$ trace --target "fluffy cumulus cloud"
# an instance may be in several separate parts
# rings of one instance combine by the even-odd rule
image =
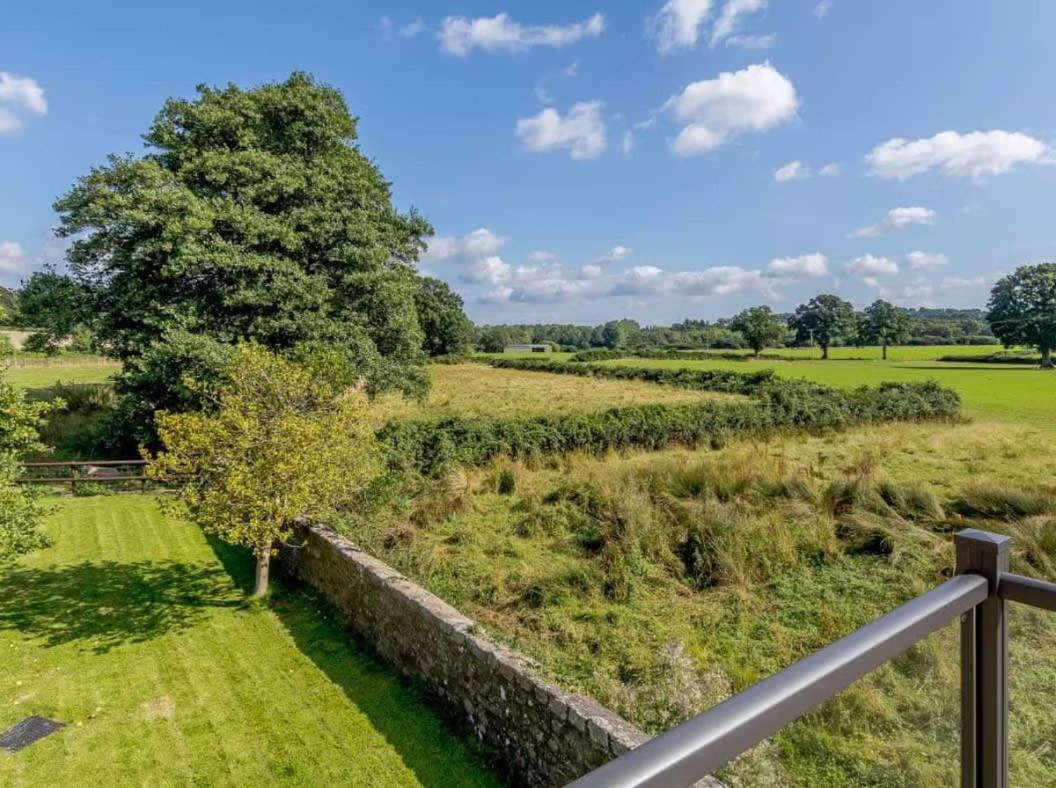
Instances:
[[[931,209],[920,206],[896,207],[889,211],[881,221],[854,231],[848,235],[852,238],[864,238],[875,237],[890,232],[899,230],[912,225],[935,225],[937,218],[937,213]]]
[[[911,141],[903,138],[894,138],[879,145],[868,154],[866,158],[873,176],[902,180],[932,170],[938,170],[947,175],[980,179],[1005,173],[1018,164],[1035,164],[1050,161],[1051,153],[1044,143],[1024,133],[998,130],[984,132],[980,131],[963,134],[952,131],[945,131],[931,137]]]
[[[794,160],[776,170],[773,177],[775,181],[782,183],[797,180],[802,180],[816,176],[831,177],[839,174],[839,165],[832,163],[823,166],[816,171],[798,160]]]
[[[44,91],[34,79],[27,77],[22,77],[0,70],[0,134],[15,132],[23,127],[26,115],[45,115],[48,107]]]
[[[602,103],[597,101],[575,103],[563,117],[557,109],[549,107],[534,116],[517,120],[516,135],[520,138],[525,149],[534,152],[544,152],[563,149],[567,149],[573,159],[591,159],[600,156],[607,147],[606,127],[601,115]]]
[[[817,252],[815,253],[792,257],[774,258],[767,267],[767,272],[775,277],[788,278],[819,277],[828,274],[828,258],[823,254]]]
[[[629,247],[622,245],[616,245],[603,255],[592,261],[594,265],[601,265],[618,262],[624,260],[632,254],[633,250]]]
[[[798,97],[793,83],[768,63],[752,65],[738,72],[723,72],[717,78],[690,83],[681,93],[670,98],[664,106],[677,120],[686,123],[670,146],[676,154],[684,156],[696,155],[716,149],[740,133],[766,131],[794,117],[798,106]]]
[[[442,51],[463,58],[476,49],[491,53],[502,52],[521,52],[536,47],[564,47],[586,38],[599,37],[606,27],[603,14],[597,13],[584,21],[566,25],[523,25],[513,20],[505,12],[492,17],[483,17],[472,19],[460,16],[447,17],[442,21],[438,34]]]
[[[451,236],[437,236],[429,240],[427,250],[423,256],[423,263],[450,261],[461,263],[474,262],[488,256],[496,254],[507,242],[507,238],[496,234],[487,228],[479,228],[459,238]]]
[[[906,261],[909,268],[917,270],[922,269],[929,269],[944,266],[948,264],[948,258],[943,253],[932,253],[921,251],[911,251],[906,256]]]
[[[845,269],[849,274],[861,277],[865,280],[880,276],[887,276],[898,275],[899,267],[895,261],[885,257],[867,254],[845,263]]]
[[[18,242],[10,241],[2,241],[0,244],[0,273],[18,273],[22,270],[26,260],[26,256],[22,247]]]
[[[703,25],[712,12],[712,0],[668,0],[652,21],[651,29],[657,40],[658,49],[662,53],[669,53],[679,49],[691,47],[697,43]]]

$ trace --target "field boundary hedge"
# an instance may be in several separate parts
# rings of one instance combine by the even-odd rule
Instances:
[[[1031,355],[1020,353],[999,352],[989,355],[979,356],[950,354],[938,357],[936,360],[940,362],[957,363],[978,363],[1039,366],[1041,362],[1041,355]]]
[[[616,449],[656,450],[673,445],[723,445],[728,438],[770,435],[782,430],[820,431],[886,422],[952,419],[960,414],[959,394],[932,381],[915,383],[889,383],[843,391],[807,381],[778,379],[770,370],[748,373],[719,370],[670,370],[649,368],[592,366],[540,360],[494,360],[493,365],[500,368],[621,379],[643,380],[690,389],[743,394],[752,398],[748,401],[641,405],[590,412],[505,419],[482,417],[458,417],[390,422],[377,435],[389,447],[392,465],[432,475],[452,465],[484,465],[499,456],[526,457],[581,451],[599,453]]]

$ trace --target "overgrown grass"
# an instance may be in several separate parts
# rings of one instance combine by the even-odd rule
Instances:
[[[347,637],[343,629],[323,616],[306,594],[278,591],[270,608],[244,607],[242,586],[251,582],[252,562],[240,552],[218,545],[215,554],[197,528],[161,516],[152,497],[129,496],[66,500],[48,523],[54,546],[0,571],[0,649],[5,666],[0,679],[0,730],[34,713],[68,723],[64,729],[16,754],[0,753],[0,784],[15,786],[92,785],[496,785],[478,751],[448,731],[410,689]]]
[[[699,402],[703,399],[731,399],[717,394],[662,389],[648,383],[538,376],[515,370],[496,369],[482,364],[430,365],[432,387],[425,402],[421,404],[395,396],[383,398],[376,409],[379,420],[460,416],[480,416],[504,418],[515,416],[570,413],[661,402],[681,403]]]
[[[342,524],[367,549],[416,578],[539,661],[556,683],[593,695],[652,732],[659,732],[842,636],[944,580],[952,570],[952,532],[969,526],[1009,533],[1015,537],[1014,570],[1056,580],[1056,460],[1047,431],[1001,425],[889,425],[830,435],[733,444],[716,452],[679,450],[596,458],[579,455],[521,463],[505,460],[479,470],[458,469],[437,480],[410,483],[387,518],[365,509]],[[731,785],[947,786],[956,782],[958,739],[956,626],[951,626],[846,691],[741,760],[723,775]],[[1019,607],[1013,609],[1012,784],[1056,785],[1056,722],[1048,702],[1056,688],[1056,618]]]

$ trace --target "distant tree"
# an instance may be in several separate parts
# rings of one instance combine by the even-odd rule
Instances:
[[[474,326],[463,311],[463,299],[443,281],[430,277],[424,277],[419,284],[419,290],[415,298],[418,318],[424,337],[424,349],[429,356],[457,356],[466,354],[471,350],[474,336]]]
[[[763,349],[781,343],[788,333],[788,326],[777,317],[768,306],[758,306],[744,310],[735,316],[729,324],[731,329],[743,335],[746,341],[757,357]]]
[[[616,349],[626,346],[630,340],[640,329],[636,321],[625,319],[606,322],[600,329],[600,336],[602,344],[609,349]]]
[[[54,267],[48,266],[44,270],[33,273],[17,292],[21,323],[38,330],[39,336],[33,348],[36,352],[57,352],[62,340],[79,328],[85,329],[91,322],[93,310],[91,289],[56,271]]]
[[[1053,369],[1052,349],[1056,346],[1056,263],[1042,263],[1029,266],[1021,266],[1013,273],[998,280],[992,290],[988,305],[989,311],[987,319],[993,332],[1006,347],[1019,344],[1038,347],[1042,355],[1041,368]]]
[[[0,442],[0,563],[46,545],[48,541],[38,528],[46,510],[41,500],[41,493],[27,485],[18,485],[15,480],[23,473],[21,458],[25,452],[46,450],[39,437],[40,422],[47,414],[62,408],[62,402],[26,402],[21,391],[16,389],[4,378],[5,369],[0,365]]]
[[[379,466],[366,395],[347,385],[343,375],[334,375],[333,355],[300,364],[270,353],[256,345],[240,345],[232,352],[224,383],[203,382],[203,392],[212,403],[207,411],[158,414],[157,424],[163,450],[149,460],[148,476],[180,480],[175,506],[203,529],[228,542],[250,548],[256,557],[255,598],[267,593],[271,556],[276,542],[288,539],[297,517],[322,517],[347,500],[376,476]]]
[[[898,344],[905,341],[909,334],[909,319],[905,311],[884,300],[877,300],[865,310],[865,335],[868,341],[879,343],[882,347],[882,358],[887,360],[888,344]]]
[[[799,306],[789,322],[790,327],[796,332],[797,343],[816,342],[822,349],[822,358],[827,359],[830,345],[851,334],[855,329],[855,313],[852,305],[838,296],[830,294],[823,294],[813,298],[807,303]]]
[[[144,137],[149,150],[141,157],[113,157],[81,178],[55,205],[61,220],[59,235],[73,239],[67,255],[73,282],[91,290],[95,332],[108,352],[125,363],[117,382],[130,423],[139,425],[141,439],[149,439],[154,410],[184,410],[201,404],[179,398],[165,382],[220,358],[239,340],[252,340],[276,352],[289,353],[303,343],[328,343],[342,347],[356,365],[370,393],[391,388],[418,395],[428,384],[415,301],[419,278],[413,266],[432,228],[417,212],[400,213],[392,203],[390,186],[374,163],[357,146],[356,122],[339,91],[297,72],[284,81],[244,90],[234,85],[216,89],[200,85],[196,99],[168,99]],[[164,380],[150,376],[164,358]]]

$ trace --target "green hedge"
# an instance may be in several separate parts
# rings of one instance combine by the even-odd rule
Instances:
[[[777,379],[775,372],[769,369],[747,372],[715,370],[615,366],[606,366],[584,363],[575,364],[543,359],[492,359],[489,364],[498,368],[621,380],[637,380],[688,389],[752,395],[758,393],[767,384]]]
[[[959,395],[934,383],[891,383],[846,392],[802,381],[769,380],[756,384],[755,402],[707,402],[674,405],[660,404],[610,409],[597,412],[508,419],[465,417],[389,423],[378,435],[389,446],[392,465],[433,474],[452,464],[482,465],[499,456],[525,457],[573,451],[602,452],[613,449],[638,449],[655,450],[672,445],[722,444],[728,436],[766,435],[784,429],[826,430],[870,423],[953,418],[960,412]]]
[[[1041,362],[1041,355],[1013,352],[999,352],[994,354],[984,355],[948,355],[940,356],[936,360],[940,362],[1002,364],[1039,366]]]

